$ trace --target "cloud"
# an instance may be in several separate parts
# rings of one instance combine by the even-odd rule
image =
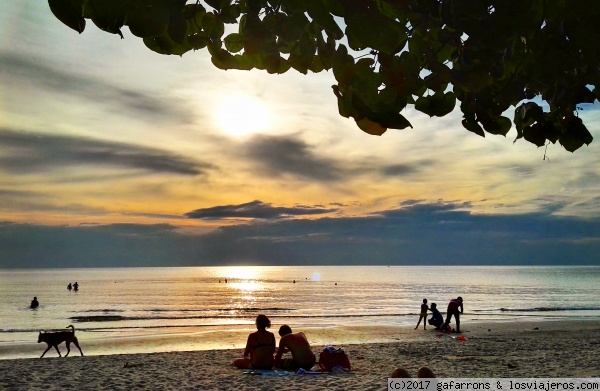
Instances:
[[[135,224],[119,224],[88,226],[57,227],[28,224],[0,223],[0,267],[90,267],[113,266],[180,266],[251,265],[551,265],[600,265],[600,221],[543,213],[507,214],[475,214],[468,203],[439,201],[431,203],[414,200],[374,215],[363,217],[324,217],[313,219],[285,219],[278,216],[310,213],[311,209],[279,208],[257,201],[245,204],[202,209],[197,214],[203,218],[246,217],[265,217],[236,225],[224,226],[209,232],[193,233],[168,224],[143,225]]]
[[[406,176],[419,173],[421,171],[425,168],[433,165],[435,161],[429,160],[423,160],[408,164],[400,164],[390,165],[386,166],[381,169],[382,174],[388,177],[399,177]]]
[[[278,219],[287,218],[295,216],[313,215],[334,212],[338,209],[328,209],[320,207],[308,206],[282,207],[276,207],[258,200],[238,205],[217,206],[209,208],[199,209],[186,213],[185,216],[195,219],[217,219],[240,218],[265,219]]]
[[[250,141],[243,146],[246,156],[253,160],[258,166],[262,174],[266,176],[271,176],[292,175],[321,182],[336,181],[343,179],[344,171],[334,160],[319,156],[312,151],[309,145],[291,136],[270,136],[258,135],[253,137]]]
[[[213,165],[202,163],[155,148],[144,147],[130,144],[98,140],[84,137],[51,135],[0,128],[0,143],[3,147],[0,153],[0,169],[15,174],[24,174],[54,170],[84,165],[90,166],[140,170],[156,173],[164,173],[186,175],[198,175],[205,174]]]
[[[0,52],[0,76],[4,76],[11,81],[18,80],[22,82],[32,83],[37,88],[56,93],[72,95],[88,100],[94,104],[100,103],[114,108],[126,113],[134,112],[138,114],[135,118],[151,122],[160,119],[186,123],[191,121],[191,113],[183,109],[180,103],[170,103],[171,100],[149,95],[141,91],[122,87],[105,81],[98,77],[90,76],[73,72],[67,72],[51,65],[46,61],[9,52]]]

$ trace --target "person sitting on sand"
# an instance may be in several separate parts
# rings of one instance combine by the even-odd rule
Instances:
[[[440,312],[437,308],[437,304],[436,303],[432,303],[430,307],[430,311],[432,312],[432,317],[428,321],[429,324],[435,327],[436,330],[439,330],[444,321],[443,318],[442,314]]]
[[[417,372],[417,378],[436,378],[434,373],[428,366],[424,366],[419,368]],[[390,377],[393,378],[411,378],[410,373],[406,369],[398,367],[392,373]]]
[[[312,351],[311,347],[304,333],[301,332],[293,333],[291,328],[287,325],[282,325],[279,330],[279,334],[281,337],[278,350],[275,359],[275,367],[283,369],[296,371],[301,368],[305,370],[310,370],[316,362],[316,357]],[[289,351],[293,357],[291,358],[282,359],[282,355]]]
[[[30,308],[33,309],[37,308],[39,305],[39,301],[38,303],[37,297],[34,297],[32,301],[31,300]]]
[[[463,313],[463,300],[460,296],[455,299],[451,300],[448,305],[446,319],[441,329],[444,330],[449,326],[452,316],[456,317],[455,318],[456,324],[456,332],[460,334],[460,317],[459,315]]]
[[[428,307],[427,303],[427,299],[423,299],[423,304],[422,302],[421,307],[419,319],[415,328],[416,330],[423,319],[424,330],[426,330],[426,326],[427,322],[426,323],[429,308]]]
[[[244,358],[236,359],[232,364],[241,369],[272,369],[274,362],[274,355],[276,347],[276,342],[274,334],[266,330],[272,325],[267,315],[259,314],[255,320],[257,331],[252,333],[248,336],[247,343],[244,352]]]

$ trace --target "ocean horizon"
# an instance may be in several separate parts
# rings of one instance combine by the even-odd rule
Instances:
[[[570,319],[600,319],[600,267],[594,266],[239,266],[217,267],[111,268],[83,269],[0,269],[0,359],[36,356],[43,349],[36,343],[38,331],[63,329],[70,324],[74,326],[85,351],[86,341],[95,343],[93,354],[103,354],[240,347],[244,345],[247,332],[253,329],[255,316],[262,313],[270,317],[275,331],[282,323],[297,329],[416,326],[421,302],[425,297],[444,313],[449,300],[459,296],[464,298],[463,324],[520,320],[535,321]],[[32,310],[28,306],[35,295],[41,306]],[[78,281],[79,291],[68,290],[66,285]]]

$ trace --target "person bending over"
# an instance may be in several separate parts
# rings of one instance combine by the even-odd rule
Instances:
[[[302,332],[293,333],[291,328],[287,325],[282,325],[279,330],[279,334],[281,337],[278,350],[275,359],[275,366],[278,368],[295,371],[301,368],[305,370],[310,370],[316,362],[316,358],[304,333]],[[282,355],[289,351],[293,357],[291,358],[282,359]]]
[[[450,323],[452,316],[455,316],[456,328],[455,332],[460,333],[460,316],[463,312],[463,300],[460,296],[455,299],[451,300],[448,305],[446,319],[442,329],[445,330]]]
[[[274,334],[266,330],[271,326],[271,322],[267,316],[261,314],[256,317],[256,323],[257,331],[252,333],[248,336],[247,343],[244,352],[244,358],[236,359],[232,364],[241,369],[272,369],[274,362],[274,355],[276,347],[276,342]]]

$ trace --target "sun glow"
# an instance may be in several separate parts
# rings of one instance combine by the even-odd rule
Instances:
[[[220,129],[226,133],[233,136],[244,136],[263,131],[269,127],[272,119],[272,113],[266,104],[258,98],[243,94],[238,94],[225,96],[218,105],[215,114],[216,122]]]

